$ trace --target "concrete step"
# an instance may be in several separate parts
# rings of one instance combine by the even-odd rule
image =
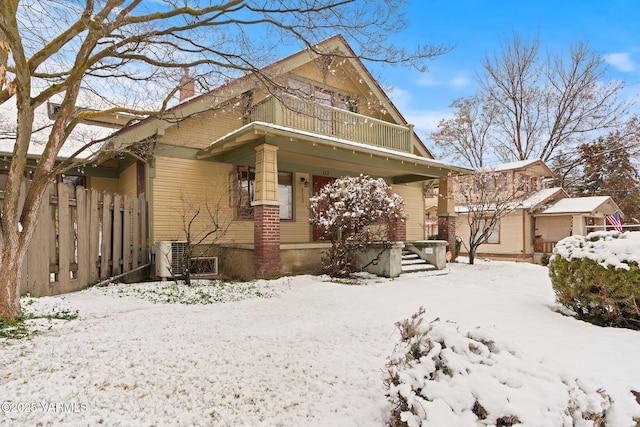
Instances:
[[[432,265],[427,263],[427,262],[420,258],[412,259],[405,259],[403,258],[401,263],[402,263],[403,267],[404,265],[408,265],[423,264]]]
[[[402,266],[402,273],[416,272],[431,271],[436,269],[435,266],[431,265],[421,258],[416,254],[410,251],[403,251],[401,262]]]
[[[432,271],[436,269],[435,266],[431,265],[432,264],[423,263],[423,264],[402,265],[402,273],[422,272],[427,271]]]

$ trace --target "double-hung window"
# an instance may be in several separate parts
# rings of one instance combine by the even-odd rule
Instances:
[[[493,244],[500,244],[499,233],[499,221],[497,221],[493,227],[489,230],[489,234],[488,234],[484,243]],[[478,222],[478,230],[482,230],[486,227],[487,223],[492,220],[481,219],[476,222]]]
[[[238,166],[237,205],[237,215],[239,219],[252,219],[254,212],[253,207],[251,204],[254,198],[255,176],[255,167]],[[278,171],[278,190],[280,201],[280,219],[289,220],[293,220],[293,174],[290,172]]]

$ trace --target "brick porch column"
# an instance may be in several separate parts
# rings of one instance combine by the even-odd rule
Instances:
[[[452,255],[452,261],[456,259],[455,247],[456,219],[455,206],[453,194],[453,179],[449,176],[439,178],[438,197],[438,239],[447,241],[447,251],[450,251]]]
[[[390,241],[399,242],[406,242],[406,220],[397,218],[393,220],[392,224],[390,224],[390,228],[388,238]]]
[[[280,225],[277,162],[277,153],[278,147],[266,144],[256,147],[256,166],[253,208],[254,206],[254,270],[256,277],[272,277],[280,274]]]
[[[456,255],[455,250],[455,240],[456,216],[445,215],[443,216],[438,216],[438,240],[443,240],[447,241],[447,251],[451,251],[452,257],[452,261],[455,260]]]

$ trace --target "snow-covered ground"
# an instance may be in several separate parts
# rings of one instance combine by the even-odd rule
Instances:
[[[546,268],[527,264],[478,261],[477,265],[453,264],[447,274],[411,273],[394,280],[370,278],[362,286],[328,282],[326,277],[301,276],[251,284],[237,292],[254,297],[207,305],[152,302],[142,298],[148,293],[126,286],[95,288],[59,297],[38,299],[32,306],[45,305],[79,313],[78,319],[41,324],[39,333],[23,340],[0,340],[0,425],[81,425],[324,426],[384,426],[389,413],[384,384],[385,364],[400,336],[394,323],[409,317],[423,305],[429,318],[454,321],[463,329],[480,328],[530,360],[541,363],[553,375],[580,379],[604,388],[614,401],[607,415],[609,426],[633,426],[632,417],[640,417],[640,406],[629,390],[640,390],[640,331],[596,327],[557,313]]]

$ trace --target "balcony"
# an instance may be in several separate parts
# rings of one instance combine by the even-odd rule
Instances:
[[[270,96],[255,105],[250,112],[249,121],[254,122],[258,121],[287,127],[312,133],[404,152],[412,153],[412,141],[413,129],[412,125],[404,126],[391,123],[337,108],[311,102],[288,95],[279,95],[278,97]]]

